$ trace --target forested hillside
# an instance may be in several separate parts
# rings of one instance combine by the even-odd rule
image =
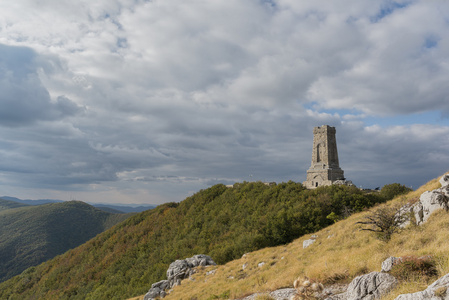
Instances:
[[[27,206],[26,204],[22,204],[11,201],[5,200],[0,198],[0,211],[8,209],[20,207]]]
[[[152,283],[165,278],[165,270],[172,261],[201,253],[211,255],[214,260],[220,264],[239,257],[244,253],[265,247],[289,242],[300,236],[320,229],[351,213],[387,200],[384,193],[366,193],[354,187],[336,186],[318,188],[314,190],[307,190],[299,183],[289,182],[270,187],[258,182],[234,184],[234,188],[227,188],[223,185],[217,185],[201,191],[179,203],[169,203],[136,215],[117,225],[84,244],[39,266],[28,269],[20,275],[0,284],[0,299],[21,299],[33,297],[37,299],[121,299],[145,293]],[[404,191],[404,187],[398,186],[393,190]]]
[[[107,213],[80,201],[74,201],[33,206],[0,199],[0,281],[3,281],[15,275],[19,274],[28,267],[37,265],[85,242],[115,224],[126,219],[129,215]]]
[[[426,223],[419,226],[412,224],[396,231],[388,241],[376,232],[359,229],[367,227],[358,223],[380,212],[387,213],[377,219],[388,222],[388,218],[404,205],[416,203],[422,193],[442,187],[437,177],[418,189],[387,202],[353,215],[321,230],[301,237],[288,244],[275,247],[270,247],[249,253],[224,265],[213,267],[197,268],[198,273],[174,287],[164,300],[196,299],[241,299],[252,294],[255,299],[279,299],[281,294],[287,298],[285,288],[293,287],[293,283],[297,278],[306,276],[325,285],[326,293],[331,292],[337,294],[345,291],[351,282],[355,283],[351,299],[366,299],[370,296],[380,294],[372,291],[387,284],[381,279],[363,279],[358,276],[380,271],[382,263],[389,257],[405,257],[404,263],[395,265],[389,274],[398,279],[398,286],[387,295],[383,295],[382,300],[393,300],[401,294],[405,294],[423,291],[436,280],[449,273],[449,218],[448,211],[444,209],[435,210]],[[447,278],[434,287],[433,291],[441,291],[439,298],[435,296],[431,299],[447,299],[447,289],[448,283]],[[428,290],[428,298],[416,295],[404,299],[430,299],[434,293]],[[308,247],[303,248],[303,242],[312,238],[316,241]],[[278,297],[270,297],[268,293],[279,290]],[[136,297],[131,300],[143,300],[144,292],[140,297]],[[308,299],[316,299],[311,295]],[[363,293],[369,293],[365,298]],[[339,299],[348,299],[344,296]]]

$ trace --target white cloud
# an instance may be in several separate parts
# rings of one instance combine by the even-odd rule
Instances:
[[[41,192],[74,190],[91,202],[101,193],[115,199],[133,194],[141,203],[148,195],[148,201],[180,200],[188,193],[217,181],[226,182],[236,180],[303,181],[310,162],[313,127],[325,124],[336,126],[341,162],[348,178],[361,185],[379,185],[395,181],[416,185],[445,171],[445,166],[439,161],[447,158],[444,138],[449,133],[445,118],[438,124],[395,124],[386,127],[380,119],[369,128],[364,122],[368,117],[373,124],[378,116],[420,115],[416,113],[439,111],[443,117],[449,114],[447,96],[448,40],[447,19],[449,5],[443,2],[375,1],[245,1],[227,0],[209,2],[168,0],[162,1],[40,1],[17,0],[12,3],[0,3],[0,67],[2,71],[0,78],[0,158],[6,162],[0,168],[0,176],[8,186],[27,187]]]
[[[448,25],[443,16],[449,12],[447,5],[439,6],[421,2],[401,9],[396,13],[387,16],[378,23],[367,23],[360,27],[366,37],[367,46],[364,56],[354,61],[351,67],[334,74],[324,76],[312,84],[309,90],[309,97],[320,102],[324,108],[335,108],[352,107],[371,114],[380,115],[406,114],[427,111],[435,109],[448,110],[447,92],[446,87],[442,85],[448,73],[447,55]]]

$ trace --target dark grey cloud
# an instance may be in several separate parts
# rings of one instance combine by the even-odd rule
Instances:
[[[0,88],[1,92],[0,97],[0,124],[11,126],[15,126],[28,125],[40,120],[54,120],[75,115],[83,110],[68,98],[64,96],[58,96],[53,102],[49,93],[42,83],[38,75],[38,70],[40,67],[36,61],[37,54],[31,48],[0,45]]]
[[[345,175],[356,184],[371,188],[375,185],[380,186],[395,181],[416,188],[439,175],[449,171],[449,166],[445,163],[449,158],[449,154],[443,150],[449,145],[447,138],[449,131],[449,127],[426,125],[396,126],[385,128],[378,126],[374,126],[362,128],[352,127],[343,124],[338,136],[340,160],[342,168],[346,169]]]

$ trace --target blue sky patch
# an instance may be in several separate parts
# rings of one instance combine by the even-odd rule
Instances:
[[[375,16],[371,18],[371,22],[376,23],[383,19],[384,18],[390,15],[398,9],[401,9],[407,7],[410,3],[411,2],[407,2],[399,3],[395,1],[388,1],[382,6],[381,7],[379,12]]]

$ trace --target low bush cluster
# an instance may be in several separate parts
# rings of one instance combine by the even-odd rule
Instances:
[[[408,256],[402,258],[393,265],[390,274],[400,280],[407,281],[418,280],[422,280],[426,281],[432,279],[438,275],[436,264],[432,257],[428,256],[420,257],[412,256]]]

